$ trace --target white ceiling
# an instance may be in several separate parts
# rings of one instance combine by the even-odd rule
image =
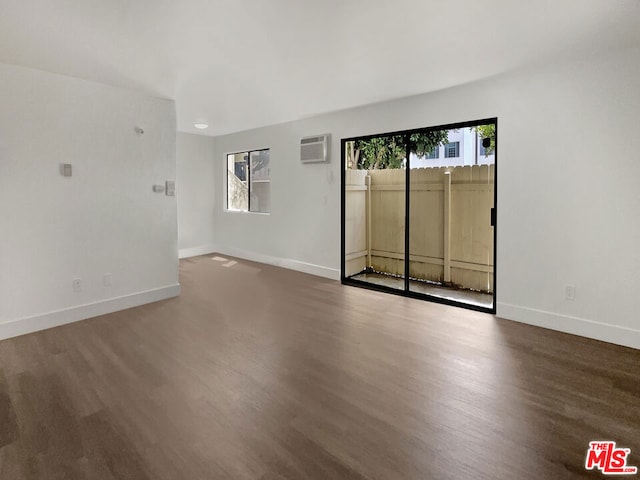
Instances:
[[[125,87],[176,100],[179,131],[200,133],[192,123],[205,120],[211,127],[204,133],[216,135],[297,119],[307,116],[458,85],[522,67],[640,45],[640,0],[540,0],[528,2],[511,0],[109,0],[0,0],[0,61]]]

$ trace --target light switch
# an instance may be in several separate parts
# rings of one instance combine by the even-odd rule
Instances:
[[[163,193],[165,190],[165,186],[163,185],[153,185],[152,190],[156,193]]]
[[[61,174],[65,177],[71,177],[72,175],[72,164],[61,164]]]
[[[165,190],[167,196],[175,196],[175,181],[171,181],[167,180],[165,184],[166,187]]]

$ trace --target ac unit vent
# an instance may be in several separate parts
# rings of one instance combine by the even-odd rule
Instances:
[[[330,134],[307,137],[302,138],[300,144],[300,161],[303,163],[323,163],[329,161],[329,154]]]

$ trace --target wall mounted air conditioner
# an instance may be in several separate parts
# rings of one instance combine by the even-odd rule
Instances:
[[[300,159],[301,163],[325,163],[329,161],[330,134],[323,135],[320,135],[305,137],[301,139],[300,146]]]

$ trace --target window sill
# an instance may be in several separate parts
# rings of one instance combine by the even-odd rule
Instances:
[[[224,213],[243,214],[247,214],[263,216],[269,216],[271,212],[258,212],[242,210],[224,209]]]

